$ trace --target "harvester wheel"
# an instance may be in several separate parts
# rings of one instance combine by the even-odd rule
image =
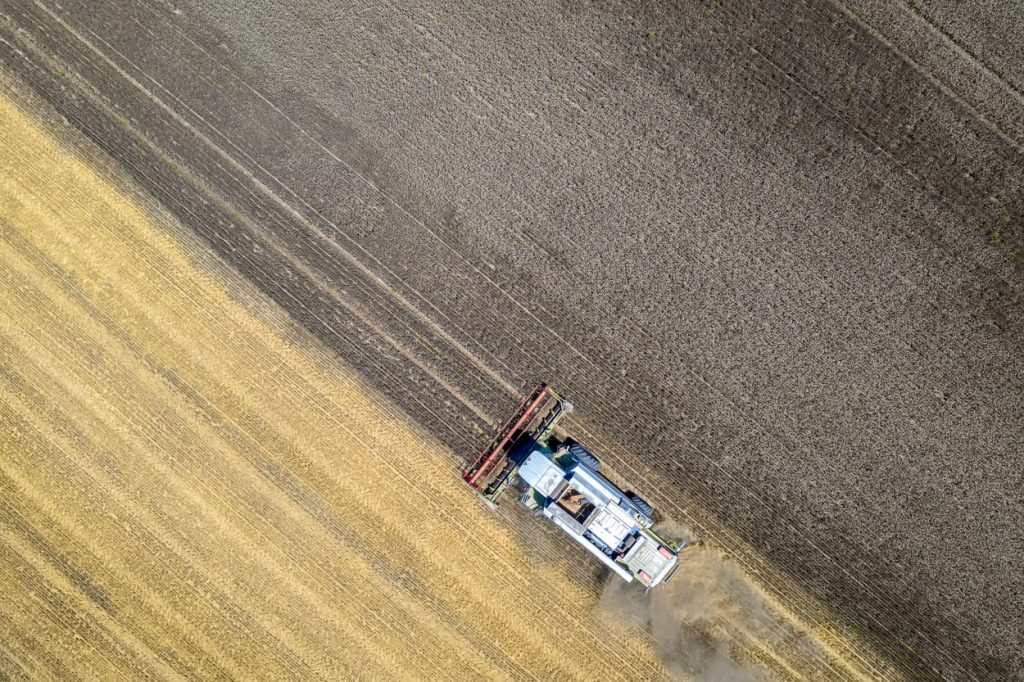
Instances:
[[[580,444],[573,442],[569,448],[570,452],[577,460],[581,464],[595,472],[599,470],[600,466],[600,462],[593,454]]]
[[[647,516],[653,518],[654,510],[645,500],[634,494],[629,495],[630,500],[639,510]]]

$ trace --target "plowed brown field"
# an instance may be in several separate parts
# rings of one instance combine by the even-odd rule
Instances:
[[[660,606],[614,586],[604,594],[593,572],[572,565],[549,530],[505,507],[499,517],[479,506],[459,482],[456,458],[358,380],[276,307],[216,261],[163,211],[147,205],[111,166],[78,158],[83,145],[65,146],[9,100],[0,98],[0,347],[0,598],[0,674],[12,677],[438,678],[535,678],[592,679],[627,672],[631,679],[654,679],[689,670],[799,674],[801,668],[854,676],[857,668],[779,614],[752,624],[717,582],[716,571],[681,579],[703,594]],[[680,636],[674,619],[687,620],[695,603],[697,632],[722,641],[699,645]],[[713,653],[712,667],[692,660],[683,647]]]

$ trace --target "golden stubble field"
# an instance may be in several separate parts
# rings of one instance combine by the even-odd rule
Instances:
[[[42,126],[6,96],[0,105],[0,538],[0,677],[163,678],[505,678],[594,679],[618,670],[633,679],[662,677],[667,672],[643,630],[600,611],[598,594],[557,565],[531,560],[507,524],[475,502],[455,475],[453,457],[396,412],[232,272],[221,266],[159,209],[145,204],[116,172],[55,139],[60,126]]]

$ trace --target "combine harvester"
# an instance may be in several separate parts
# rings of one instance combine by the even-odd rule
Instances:
[[[496,507],[498,498],[511,486],[521,493],[520,501],[537,514],[548,518],[627,582],[637,579],[649,589],[667,580],[677,567],[678,553],[685,544],[660,537],[652,530],[654,510],[646,501],[631,493],[622,491],[599,473],[600,463],[592,453],[570,438],[559,439],[554,435],[555,427],[573,406],[544,384],[539,384],[464,473],[463,478],[489,506]]]

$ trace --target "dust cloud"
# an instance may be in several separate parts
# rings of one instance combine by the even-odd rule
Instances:
[[[673,675],[683,679],[741,682],[802,676],[796,669],[804,667],[798,659],[816,658],[813,644],[781,614],[774,611],[757,588],[737,564],[713,548],[692,541],[692,534],[685,527],[666,528],[664,523],[660,529],[667,535],[692,542],[680,555],[680,566],[671,580],[646,593],[635,583],[628,584],[610,575],[601,597],[601,606],[606,612],[646,630],[652,638],[664,664]]]

